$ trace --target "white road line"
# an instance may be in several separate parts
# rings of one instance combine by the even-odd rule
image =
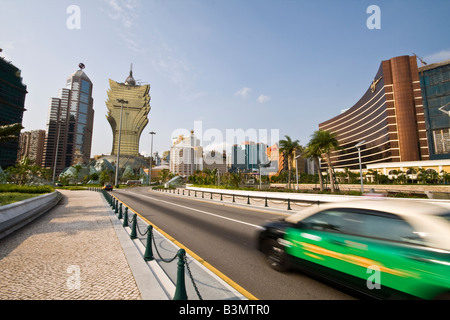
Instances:
[[[183,208],[194,211],[212,216],[223,219],[242,224],[250,226],[259,229],[263,229],[261,226],[249,223],[234,219],[222,216],[205,211],[186,206],[178,204],[177,204],[163,200],[158,199],[148,196],[135,193],[134,195],[136,195],[148,198],[152,200],[161,202],[169,204],[175,206]]]

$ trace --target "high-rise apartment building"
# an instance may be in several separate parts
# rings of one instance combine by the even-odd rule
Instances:
[[[20,134],[19,146],[18,157],[17,156],[19,162],[25,158],[32,160],[34,164],[38,166],[42,166],[42,162],[43,154],[45,139],[45,130],[35,130],[31,131],[27,131]]]
[[[45,168],[54,169],[56,164],[56,173],[58,174],[65,168],[78,163],[83,163],[87,164],[90,158],[92,138],[94,113],[92,93],[93,85],[91,81],[83,70],[84,65],[80,64],[80,69],[67,78],[66,87],[59,90],[58,97],[50,99],[50,103],[47,124],[47,128],[43,158],[43,165]]]
[[[172,146],[170,150],[170,172],[181,175],[190,175],[194,174],[198,170],[203,170],[203,149],[200,145],[200,141],[195,136],[193,131],[191,131],[191,134],[185,136],[181,135],[175,138],[174,138]]]
[[[25,108],[25,97],[27,93],[26,87],[23,83],[20,74],[20,70],[11,63],[0,57],[0,126],[13,124],[22,123],[23,115]],[[0,142],[0,166],[4,169],[10,166],[14,166],[16,164],[19,142],[19,133],[17,133],[17,139],[4,142]]]
[[[419,72],[425,116],[428,141],[431,160],[450,159],[450,60],[419,67]]]

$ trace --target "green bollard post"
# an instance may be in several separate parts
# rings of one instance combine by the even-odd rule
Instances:
[[[185,250],[183,249],[179,249],[177,253],[178,258],[179,258],[177,266],[177,279],[175,295],[174,294],[173,300],[188,300],[185,284],[185,271],[184,269],[185,263],[184,259],[185,255]]]
[[[122,215],[122,203],[120,203],[119,210],[119,215]]]
[[[268,201],[266,200],[268,200],[266,196],[265,199],[265,207],[268,207]]]
[[[249,198],[247,200],[247,204],[250,205],[250,197],[249,194],[247,198]]]
[[[127,227],[129,226],[128,221],[128,211],[126,210],[123,217],[123,227]]]
[[[122,211],[119,211],[118,220],[119,218],[119,220],[123,218],[123,216]],[[125,207],[125,211],[129,210],[127,209],[129,208]]]
[[[287,210],[292,210],[290,204],[290,199],[288,199],[288,206]]]
[[[115,211],[113,212],[118,213],[118,208],[119,204],[117,199],[116,198],[115,205]]]
[[[136,239],[137,237],[136,229],[137,219],[137,214],[134,214],[133,217],[131,231],[130,238],[132,239]]]
[[[147,228],[147,238],[146,249],[144,255],[144,260],[146,261],[150,261],[154,260],[154,258],[152,250],[152,229],[153,229],[152,225],[149,225]]]

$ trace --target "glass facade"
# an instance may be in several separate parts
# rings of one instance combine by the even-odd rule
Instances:
[[[231,172],[248,172],[257,171],[260,169],[260,165],[266,165],[270,162],[267,156],[267,145],[263,143],[247,142],[241,145],[232,145],[232,155]]]
[[[438,63],[423,67],[419,69],[420,81],[422,92],[424,109],[426,116],[426,125],[428,136],[428,141],[430,148],[430,159],[438,160],[439,159],[450,159],[450,60],[440,63]]]
[[[78,163],[88,163],[90,156],[92,136],[93,120],[94,115],[92,93],[92,83],[83,71],[79,70],[68,78],[66,84],[66,88],[60,89],[58,98],[52,98],[51,101],[47,126],[48,137],[47,137],[44,149],[44,166],[52,169],[57,158],[57,174],[65,168]],[[56,158],[56,146],[58,143],[58,153]]]
[[[18,123],[22,123],[23,115],[25,108],[26,85],[23,84],[20,75],[20,70],[13,65],[2,58],[0,58],[0,126]],[[0,143],[0,166],[4,169],[10,166],[14,166],[16,162],[17,158],[19,143],[19,133],[17,133],[17,140]]]

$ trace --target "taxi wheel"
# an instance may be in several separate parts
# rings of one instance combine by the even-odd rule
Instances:
[[[444,293],[439,295],[434,299],[437,300],[450,300],[450,292],[446,292]]]
[[[290,267],[289,265],[288,258],[284,250],[284,247],[279,244],[276,240],[270,239],[265,242],[264,251],[267,261],[271,268],[275,270],[280,272],[284,272],[289,271]]]

